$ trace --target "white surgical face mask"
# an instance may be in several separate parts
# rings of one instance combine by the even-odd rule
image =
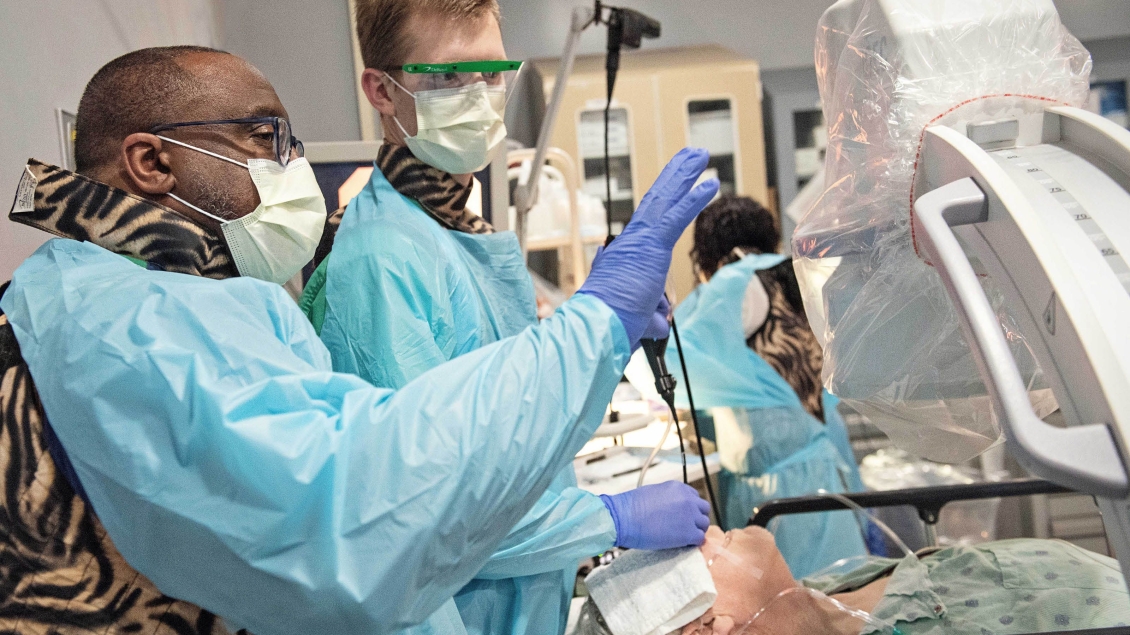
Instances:
[[[246,164],[166,137],[159,137],[166,141],[204,153],[248,169],[260,197],[260,205],[251,213],[234,221],[220,218],[170,193],[170,197],[219,222],[240,275],[280,284],[285,283],[313,258],[321,239],[327,218],[325,201],[310,164],[303,158],[291,160],[285,168],[271,159],[249,159]]]
[[[501,147],[507,136],[504,120],[506,100],[506,86],[488,86],[485,81],[458,88],[410,92],[389,75],[393,83],[415,100],[418,132],[415,136],[409,136],[399,119],[394,119],[404,135],[407,146],[418,159],[449,174],[458,175],[474,173],[489,165],[496,151]]]

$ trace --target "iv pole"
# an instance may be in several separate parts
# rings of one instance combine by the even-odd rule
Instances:
[[[545,162],[551,137],[564,96],[567,81],[572,72],[581,35],[590,26],[599,22],[600,3],[598,1],[595,9],[580,7],[573,10],[570,32],[558,71],[553,92],[542,123],[531,171],[525,185],[519,185],[515,192],[516,222],[515,230],[521,246],[523,257],[527,257],[526,220],[528,213],[538,199],[538,187]]]

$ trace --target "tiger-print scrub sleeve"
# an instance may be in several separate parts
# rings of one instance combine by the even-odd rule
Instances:
[[[75,491],[51,457],[47,440],[48,421],[8,319],[0,312],[0,635],[133,635],[232,635],[220,618],[196,606],[164,595],[153,583],[130,566],[115,547],[94,512]],[[11,220],[63,237],[92,242],[117,253],[147,261],[167,270],[216,278],[236,275],[227,247],[175,213],[111,187],[33,160],[23,178],[34,187],[34,206],[14,207]]]
[[[431,166],[416,158],[407,147],[384,144],[379,151],[376,164],[393,188],[402,195],[418,202],[431,217],[448,229],[470,234],[491,234],[496,231],[489,223],[466,208],[472,192],[472,185],[461,185],[449,174]]]

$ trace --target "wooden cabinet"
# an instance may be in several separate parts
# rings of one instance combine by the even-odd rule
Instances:
[[[768,206],[760,75],[758,64],[717,46],[624,53],[613,101],[613,121],[610,129],[613,178],[613,220],[625,222],[671,157],[686,145],[698,145],[712,150],[711,174],[722,179],[724,191],[749,196]],[[582,173],[584,190],[605,200],[603,143],[606,84],[603,55],[577,58],[551,144],[573,154]],[[679,299],[686,297],[696,284],[690,257],[691,229],[677,245],[672,270]],[[545,93],[551,94],[557,71],[557,60],[540,60],[533,62],[545,79]]]

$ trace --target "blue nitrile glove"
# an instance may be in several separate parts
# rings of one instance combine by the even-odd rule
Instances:
[[[660,484],[644,486],[621,494],[601,496],[613,519],[617,533],[616,546],[631,549],[656,550],[702,545],[709,525],[710,504],[700,497],[694,488],[676,481],[670,481]]]
[[[671,309],[670,304],[665,295],[660,298],[660,303],[648,321],[641,339],[663,340],[668,338],[670,334],[670,321]],[[596,264],[603,256],[604,246],[599,246],[592,266],[596,269]],[[640,341],[634,341],[631,348],[633,353],[640,347]]]
[[[593,296],[601,300],[617,314],[626,330],[629,342],[634,350],[653,317],[662,296],[674,246],[686,228],[715,196],[720,186],[717,179],[711,179],[697,187],[693,186],[705,170],[709,159],[708,151],[699,149],[684,149],[674,157],[645,196],[624,232],[604,250],[600,258],[594,262],[592,272],[578,292]]]
[[[671,310],[670,303],[664,295],[660,301],[660,305],[653,314],[646,327],[641,339],[664,340],[668,338],[670,334],[670,326],[669,317]]]
[[[660,298],[660,303],[648,321],[641,339],[663,340],[668,338],[670,334],[670,322],[671,308],[668,300],[665,295]],[[593,263],[594,270],[603,256],[605,246],[598,246]],[[641,342],[637,341],[632,344],[632,352],[639,348]]]

